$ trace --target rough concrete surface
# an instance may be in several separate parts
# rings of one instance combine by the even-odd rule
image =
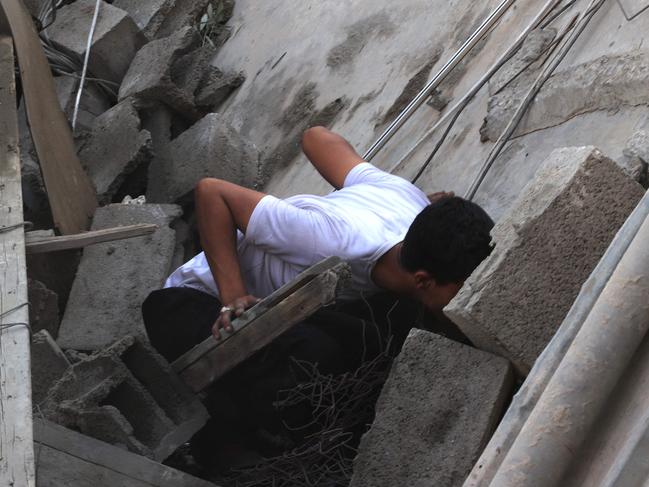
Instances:
[[[192,27],[185,27],[167,37],[150,42],[137,52],[119,89],[119,101],[123,100],[129,97],[134,97],[142,102],[155,102],[164,103],[186,117],[197,118],[193,102],[193,93],[188,92],[174,83],[171,76],[171,70],[174,63],[180,58],[197,47],[201,41],[197,31]]]
[[[522,375],[527,373],[564,318],[584,282],[603,254],[615,234],[643,195],[643,188],[624,173],[620,167],[593,147],[559,149],[553,152],[521,194],[511,210],[491,231],[495,248],[492,254],[469,278],[460,292],[444,311],[478,347],[508,358]]]
[[[93,230],[140,223],[154,223],[160,227],[151,235],[95,245],[85,249],[72,289],[59,332],[58,344],[64,349],[95,350],[105,347],[127,334],[139,336],[145,335],[140,306],[150,292],[161,287],[170,270],[170,265],[175,246],[175,233],[168,225],[181,214],[181,209],[174,205],[134,205],[114,204],[99,208],[96,212],[92,226]]]
[[[76,429],[88,435],[158,460],[164,460],[203,426],[207,419],[207,412],[200,402],[171,369],[168,363],[143,341],[127,336],[106,350],[98,352],[74,364],[50,390],[43,405],[43,414],[49,419],[70,428]]]
[[[628,174],[639,182],[646,188],[649,183],[648,167],[649,163],[649,131],[645,130],[637,130],[627,142],[623,151],[623,156],[621,164],[623,168]]]
[[[350,487],[390,487],[395,486],[424,487],[460,487],[489,438],[511,393],[512,381],[511,368],[506,360],[422,330],[413,329],[393,366],[377,404],[376,415],[372,428],[362,438]]]
[[[128,12],[138,26],[149,39],[153,38],[164,21],[166,15],[170,12],[174,5],[175,0],[150,0],[146,1],[138,0],[115,0],[111,3],[116,7]]]
[[[32,279],[28,279],[29,316],[30,326],[33,333],[45,330],[55,339],[57,339],[60,321],[59,314],[58,298],[57,294],[49,289],[42,282]]]
[[[64,353],[61,350],[47,330],[42,330],[32,336],[31,347],[31,366],[32,388],[32,401],[35,406],[39,405],[45,398],[49,390],[61,377],[71,365]]]
[[[102,1],[91,50],[91,55],[89,61],[89,70],[94,76],[118,83],[122,80],[136,52],[145,43],[146,39],[130,16],[125,11]],[[96,2],[92,0],[78,0],[71,4],[65,5],[57,11],[56,20],[46,31],[50,39],[57,45],[79,56],[83,56],[86,49],[88,33],[93,17]]]
[[[108,97],[93,82],[87,82],[84,86],[78,112],[75,133],[79,134],[87,132],[91,130],[95,119],[111,107]],[[77,93],[78,93],[79,83],[78,79],[68,76],[60,76],[55,78],[55,87],[61,108],[70,123],[72,122]]]
[[[213,113],[206,116],[171,142],[168,147],[168,152],[164,158],[156,159],[150,167],[149,176],[150,183],[147,195],[148,200],[154,202],[175,202],[191,193],[199,179],[206,177],[215,177],[248,187],[255,187],[259,157],[255,147],[250,144],[218,114]]]
[[[649,94],[645,88],[649,82],[649,53],[645,51],[636,51],[628,54],[613,56],[603,56],[595,60],[558,72],[548,80],[532,104],[525,118],[516,131],[516,136],[560,124],[577,115],[599,110],[617,110],[623,106],[649,105]],[[482,133],[490,140],[496,141],[511,119],[518,107],[522,96],[527,90],[533,80],[530,76],[529,83],[525,84],[512,85],[490,99],[486,124]]]
[[[79,152],[80,159],[96,188],[100,204],[109,204],[127,176],[134,171],[142,164],[147,164],[152,159],[152,147],[151,134],[145,130],[141,130],[140,118],[131,99],[126,99],[100,116],[94,122],[91,134]]]

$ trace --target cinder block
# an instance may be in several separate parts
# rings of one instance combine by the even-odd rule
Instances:
[[[156,202],[176,202],[192,192],[197,181],[205,177],[215,177],[248,187],[254,187],[257,177],[259,154],[256,148],[248,142],[219,114],[211,113],[206,116],[173,140],[168,146],[167,154],[164,158],[158,159],[150,166],[149,179],[148,200]]]
[[[136,52],[146,42],[146,38],[132,19],[126,12],[106,2],[101,2],[100,9],[89,60],[89,70],[94,76],[118,83],[122,80]],[[79,0],[64,6],[57,11],[56,21],[46,31],[48,36],[56,45],[81,57],[85,54],[89,29],[92,21],[96,4],[95,0]]]
[[[522,375],[528,372],[565,317],[583,284],[607,248],[615,234],[643,195],[643,188],[624,173],[620,167],[593,147],[559,149],[552,153],[519,197],[510,211],[491,231],[495,248],[491,256],[478,267],[455,298],[444,311],[478,347],[508,358]]]
[[[50,335],[47,330],[42,330],[32,336],[31,347],[31,366],[32,388],[32,401],[34,406],[39,405],[45,398],[49,390],[63,375],[71,365],[67,358]]]
[[[111,108],[111,104],[106,94],[94,83],[88,82],[84,87],[80,101],[75,130],[76,134],[82,134],[92,130],[92,126],[96,118]],[[55,78],[55,87],[61,108],[69,122],[72,122],[79,85],[79,79],[68,76],[60,76]]]
[[[421,487],[458,487],[462,485],[494,429],[512,390],[512,376],[510,366],[506,360],[426,331],[413,329],[407,339],[401,353],[395,362],[377,403],[375,420],[371,428],[362,438],[350,487],[389,487],[398,486]]]
[[[151,235],[95,245],[85,249],[72,289],[59,332],[58,344],[64,349],[87,350],[98,350],[108,346],[126,335],[146,336],[141,314],[141,304],[150,292],[161,287],[169,273],[175,247],[175,232],[168,225],[182,213],[180,207],[173,205],[148,205],[115,204],[99,208],[96,212],[92,226],[94,230],[141,223],[154,223],[160,227]]]
[[[207,412],[203,406],[177,375],[173,373],[167,362],[142,340],[126,337],[105,351],[98,352],[72,366],[60,380],[51,388],[42,408],[45,417],[60,424],[101,440],[160,461],[164,460],[203,426],[207,420]]]
[[[148,164],[152,157],[152,145],[151,134],[145,130],[141,130],[141,122],[132,100],[128,99],[118,104],[97,118],[94,122],[90,136],[85,142],[79,153],[81,161],[96,187],[100,204],[108,204],[124,182],[127,176],[137,169],[142,164]]]

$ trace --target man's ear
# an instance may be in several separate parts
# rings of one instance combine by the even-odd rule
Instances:
[[[427,271],[423,270],[419,270],[414,273],[415,284],[417,289],[424,290],[434,285],[435,285],[435,280]]]

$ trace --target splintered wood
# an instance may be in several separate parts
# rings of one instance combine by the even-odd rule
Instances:
[[[336,290],[349,278],[349,266],[333,256],[308,269],[291,282],[276,291],[233,322],[234,331],[229,334],[223,331],[220,341],[210,337],[174,362],[172,367],[194,391],[199,392],[289,329],[335,299]]]
[[[0,485],[34,487],[35,480],[32,434],[32,416],[30,358],[30,337],[28,323],[28,303],[20,168],[14,71],[14,61],[12,41],[10,37],[0,36],[0,344]]]

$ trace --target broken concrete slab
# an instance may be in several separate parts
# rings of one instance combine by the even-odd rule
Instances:
[[[644,193],[643,188],[624,173],[620,167],[593,147],[558,149],[551,154],[519,196],[509,213],[505,215],[492,231],[495,248],[490,257],[479,266],[444,312],[452,319],[477,347],[508,358],[520,374],[526,374],[562,322],[583,284],[607,248],[613,237]]]
[[[649,93],[646,89],[649,78],[649,53],[645,51],[634,51],[626,54],[614,56],[603,56],[595,60],[559,72],[550,78],[536,97],[527,114],[515,133],[518,136],[542,129],[558,125],[578,115],[599,110],[617,110],[623,106],[649,105]],[[501,135],[519,106],[522,95],[533,81],[529,78],[528,83],[512,84],[498,94],[490,98],[485,124],[481,130],[484,138],[494,141]]]
[[[203,426],[207,420],[208,414],[204,407],[171,369],[168,363],[143,340],[127,336],[106,350],[98,352],[74,364],[50,390],[42,406],[43,413],[46,418],[112,444],[116,444],[138,453],[160,461],[164,460]]]
[[[91,55],[89,59],[89,71],[96,77],[117,83],[121,82],[135,54],[146,41],[145,37],[127,12],[108,3],[101,1],[99,14],[91,49]],[[89,29],[92,23],[96,2],[92,0],[78,0],[71,4],[65,5],[57,11],[56,21],[46,29],[46,33],[52,42],[61,48],[79,56],[85,55]]]
[[[186,197],[192,192],[197,181],[205,177],[215,177],[248,187],[255,187],[257,178],[259,155],[255,147],[249,143],[219,114],[213,113],[206,116],[169,143],[166,156],[150,165],[147,199],[153,202],[176,202]]]
[[[174,0],[173,5],[166,14],[163,20],[157,28],[153,35],[157,38],[168,36],[187,26],[196,26],[201,16],[205,13],[207,8],[210,3],[227,3],[231,0],[222,0],[215,2],[211,0]]]
[[[34,435],[36,467],[39,475],[38,485],[46,485],[50,487],[102,487],[106,486],[135,487],[215,487],[211,483],[151,460],[37,417],[34,420]]]
[[[91,229],[96,230],[140,223],[152,223],[160,226],[154,234],[120,241],[94,245],[85,249],[72,289],[59,332],[58,344],[65,349],[96,350],[106,347],[125,335],[146,336],[141,314],[140,306],[150,292],[161,287],[168,274],[175,247],[175,232],[169,227],[170,223],[182,213],[180,207],[173,205],[144,205],[114,204],[97,209]]]
[[[412,329],[394,364],[377,403],[375,420],[371,428],[361,439],[350,487],[391,487],[396,485],[450,487],[462,485],[493,431],[511,393],[513,384],[510,366],[506,360],[423,330]]]
[[[106,111],[110,109],[111,105],[109,100],[105,93],[100,90],[94,83],[88,82],[84,87],[80,103],[75,130],[76,134],[88,132],[91,130],[95,119]],[[69,122],[72,122],[77,93],[79,86],[79,80],[73,77],[63,76],[55,77],[55,87],[61,108]]]
[[[245,77],[243,73],[227,73],[217,77],[212,77],[201,86],[195,94],[195,105],[201,110],[207,112],[215,112],[232,93],[244,83]]]
[[[113,197],[117,192],[128,175],[137,169],[140,165],[149,163],[152,157],[152,145],[151,134],[145,130],[141,130],[140,118],[132,100],[126,99],[97,118],[93,125],[92,132],[79,151],[80,160],[95,185],[99,203],[104,204],[110,203]]]
[[[58,295],[46,287],[42,282],[32,279],[28,279],[29,318],[32,332],[36,333],[45,330],[55,339],[57,339],[60,321],[59,315]]]
[[[32,336],[31,347],[31,367],[32,389],[32,401],[34,406],[38,406],[45,398],[50,389],[63,375],[71,365],[67,358],[47,330],[42,330]]]
[[[132,96],[144,104],[150,104],[154,102],[162,103],[167,105],[188,118],[197,119],[198,116],[193,104],[193,93],[189,93],[174,83],[171,76],[171,70],[174,63],[181,57],[197,47],[200,43],[200,37],[195,29],[191,27],[186,27],[165,38],[152,41],[138,51],[120,87],[119,94],[120,101]]]

